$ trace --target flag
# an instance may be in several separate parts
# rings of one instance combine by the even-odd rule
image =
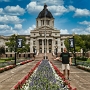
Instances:
[[[22,39],[18,39],[17,42],[17,48],[22,48]]]
[[[69,46],[70,48],[74,48],[74,39],[73,38],[69,38]]]

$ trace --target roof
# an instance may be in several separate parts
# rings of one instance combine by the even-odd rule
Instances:
[[[47,5],[45,4],[43,9],[39,14],[37,18],[42,18],[46,17],[49,18],[53,18],[52,14],[51,13],[47,8]]]

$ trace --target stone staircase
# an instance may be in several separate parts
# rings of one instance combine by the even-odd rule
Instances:
[[[39,54],[35,56],[35,60],[40,60],[44,59],[45,53],[39,53]],[[48,60],[50,60],[50,61],[54,59],[56,57],[51,54],[53,53],[46,53],[47,58],[48,56]]]

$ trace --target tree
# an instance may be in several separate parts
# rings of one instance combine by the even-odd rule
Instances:
[[[1,55],[4,54],[5,54],[5,49],[2,45],[2,47],[0,47],[0,57],[1,59]]]
[[[25,52],[28,52],[29,46],[30,45],[26,44],[26,38],[23,36],[18,35],[17,38],[18,40],[18,38],[22,39],[22,48],[17,48],[17,54]],[[9,50],[11,51],[15,51],[16,43],[16,38],[15,34],[13,35],[9,38],[10,42],[7,42],[5,43],[7,47],[8,45]]]
[[[85,48],[85,41],[84,43],[82,39],[79,35],[75,35],[74,37],[75,45],[75,51],[77,51],[77,52],[81,50],[81,48]],[[64,43],[66,47],[69,51],[73,52],[73,48],[69,48],[69,38],[65,39],[65,42]]]
[[[74,36],[75,42],[75,48],[76,52],[80,52],[81,49],[83,49],[83,57],[85,53],[89,50],[90,50],[90,35],[76,35]],[[66,47],[69,51],[73,52],[73,48],[70,49],[69,46],[69,38],[65,39],[65,42],[64,43]]]

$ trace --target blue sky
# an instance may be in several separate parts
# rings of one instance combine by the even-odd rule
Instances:
[[[30,30],[33,30],[36,26],[36,19],[39,13],[43,8],[45,2],[48,6],[48,9],[52,14],[55,19],[54,23],[54,27],[58,29],[58,31],[59,29],[61,34],[70,34],[74,33],[79,34],[89,34],[90,32],[90,0],[0,0],[0,35],[2,35],[6,36],[14,34],[24,35],[28,35],[30,34]]]

